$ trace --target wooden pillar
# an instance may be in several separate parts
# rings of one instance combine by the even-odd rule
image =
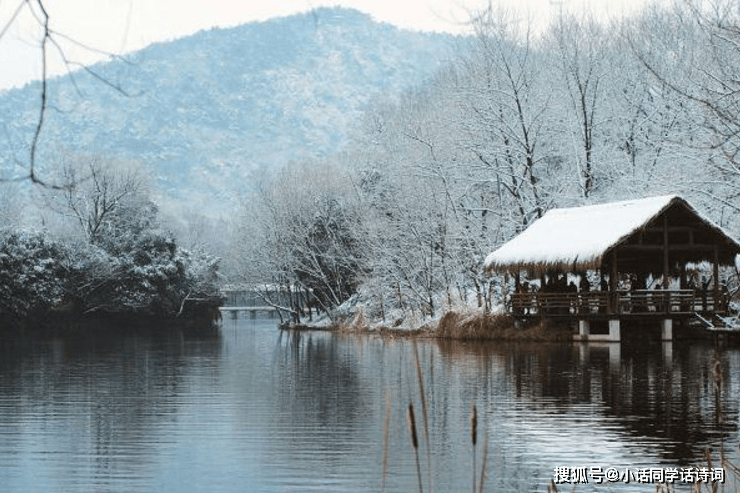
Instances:
[[[663,239],[663,283],[664,289],[668,289],[669,269],[669,245],[668,224],[668,220],[667,215],[664,215],[663,220],[663,226],[664,230]]]
[[[717,313],[719,306],[719,295],[720,291],[719,286],[719,273],[718,268],[719,258],[718,246],[715,242],[714,247],[713,270],[714,283],[713,296],[713,312]]]
[[[616,251],[612,251],[612,261],[610,281],[610,285],[611,313],[617,313],[618,309],[618,297],[617,293],[618,285],[618,275],[617,256]]]
[[[538,295],[535,295],[535,305],[537,312],[541,318],[544,318],[544,314],[542,297]],[[540,285],[539,292],[544,292],[546,284],[546,278],[544,270],[540,272]]]
[[[669,278],[670,274],[669,251],[669,244],[668,221],[667,215],[664,215],[663,220],[663,284],[663,289],[668,290],[670,286]],[[670,309],[669,305],[668,292],[658,294],[663,299],[661,304],[663,311],[667,311]]]
[[[662,341],[673,341],[673,319],[667,318],[662,321]]]
[[[686,263],[681,262],[680,268],[680,272],[679,289],[684,290],[688,288],[688,282],[686,270]],[[690,305],[685,297],[685,293],[681,293],[680,298],[680,311],[683,312],[689,311],[689,306],[691,306],[691,311],[693,311],[693,292],[692,295],[692,300]]]
[[[604,266],[603,261],[599,268],[598,272],[599,276],[599,284],[596,290],[601,294],[604,291],[603,288],[605,280],[604,271]],[[602,308],[599,300],[599,305],[598,312],[603,312],[608,311],[608,307],[609,301],[607,295],[607,302],[606,306]]]
[[[521,298],[520,298],[522,290],[520,280],[520,270],[516,269],[514,277],[514,292],[511,296],[512,313],[516,315],[521,315],[523,310],[520,309],[521,305]]]
[[[501,292],[505,306],[507,311],[511,312],[512,308],[511,301],[511,296],[509,292],[509,275],[506,271],[503,276],[502,283],[502,287]]]

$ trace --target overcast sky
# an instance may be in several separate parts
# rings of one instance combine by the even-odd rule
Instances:
[[[469,11],[481,8],[488,0],[173,0],[45,0],[44,4],[49,12],[53,29],[71,37],[83,44],[107,52],[122,53],[136,50],[154,42],[172,39],[216,26],[230,26],[308,11],[313,7],[339,5],[355,8],[370,14],[378,20],[385,21],[405,28],[430,31],[465,32],[464,22]],[[24,0],[0,0],[0,33],[9,25],[0,40],[0,89],[20,85],[41,75],[38,43],[40,32]],[[601,17],[607,18],[632,12],[646,0],[499,0],[519,10],[527,9],[544,19],[561,8],[581,9],[585,6]],[[99,53],[67,44],[64,51],[73,62],[92,63],[105,57]],[[58,56],[50,60],[51,73],[62,73],[65,69]],[[23,6],[14,21],[10,22],[19,6]]]

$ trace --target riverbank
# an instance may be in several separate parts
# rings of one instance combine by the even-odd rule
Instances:
[[[391,337],[421,337],[460,340],[491,341],[548,341],[552,342],[572,340],[572,331],[568,328],[553,325],[550,321],[544,320],[523,325],[506,313],[487,313],[480,309],[463,307],[448,310],[438,319],[396,321],[396,325],[388,325],[382,322],[368,319],[363,310],[359,308],[353,317],[345,317],[335,320],[319,319],[315,324],[287,324],[281,329],[298,330],[322,330],[343,333],[371,333]]]
[[[120,312],[102,311],[91,313],[81,313],[75,310],[41,310],[30,313],[23,317],[0,316],[0,332],[5,333],[47,333],[101,330],[119,332],[165,332],[173,329],[196,333],[218,330],[221,319],[220,307],[221,303],[220,298],[191,305],[178,316],[173,316],[159,313],[127,311]]]

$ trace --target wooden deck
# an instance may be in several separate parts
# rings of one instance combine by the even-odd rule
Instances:
[[[517,317],[536,317],[589,319],[612,318],[616,316],[621,319],[638,318],[683,318],[692,316],[696,313],[705,314],[721,314],[726,312],[726,303],[721,299],[715,308],[713,296],[689,288],[684,290],[637,290],[617,293],[598,291],[580,293],[572,292],[561,293],[545,292],[514,293],[508,301],[508,308],[511,314]]]

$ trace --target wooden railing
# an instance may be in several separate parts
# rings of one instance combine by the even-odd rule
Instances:
[[[512,294],[508,302],[508,307],[513,315],[526,315],[561,316],[605,313],[634,314],[685,314],[697,312],[721,312],[726,303],[720,302],[715,308],[712,293],[704,293],[690,289],[678,290],[644,290],[622,291],[615,293],[600,291],[577,293],[529,292]]]
[[[702,297],[697,295],[694,290],[689,289],[687,290],[637,290],[625,293],[619,293],[619,313],[692,313],[698,311],[714,310],[712,297],[707,297],[702,304]]]
[[[606,311],[608,304],[608,293],[604,292],[574,293],[528,292],[513,294],[510,299],[510,310],[515,315],[565,315],[592,312]]]

